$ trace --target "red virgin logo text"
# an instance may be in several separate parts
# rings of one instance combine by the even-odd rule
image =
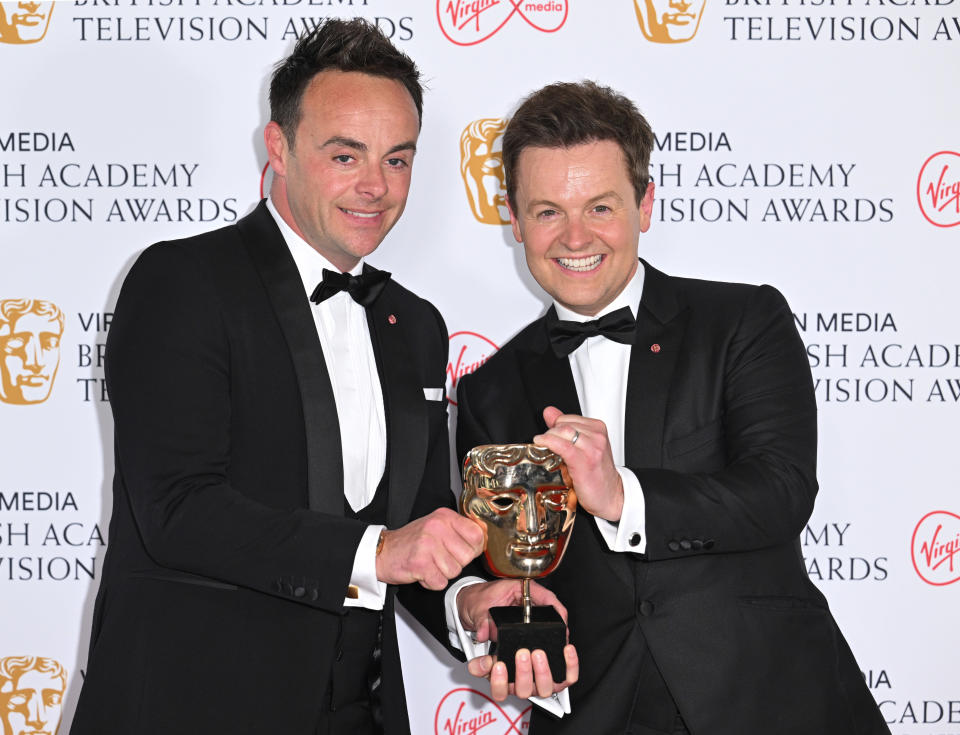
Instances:
[[[462,46],[471,46],[485,41],[497,33],[512,19],[518,18],[534,29],[546,33],[552,33],[560,29],[567,20],[569,0],[437,0],[436,7],[437,20],[443,34],[452,43]]]
[[[525,735],[529,729],[529,717],[533,705],[529,705],[517,715],[512,716],[497,704],[492,698],[478,691],[463,686],[450,691],[441,699],[436,710],[434,735],[476,735],[481,732],[485,735]]]
[[[480,334],[469,331],[459,331],[450,335],[447,371],[446,395],[452,404],[456,405],[454,398],[459,380],[463,376],[473,372],[489,359],[499,348],[494,342]]]
[[[917,573],[924,582],[936,586],[947,585],[960,580],[960,516],[948,511],[933,511],[922,518],[915,528],[911,543],[913,565]]]
[[[917,199],[922,213],[930,223],[939,227],[952,227],[960,224],[960,153],[949,151],[941,151],[930,156],[924,164],[918,177],[917,188]]]

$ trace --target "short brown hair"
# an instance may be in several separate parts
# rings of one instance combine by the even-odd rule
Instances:
[[[527,97],[510,120],[503,137],[503,160],[508,201],[516,212],[516,178],[518,158],[526,147],[564,148],[590,142],[610,140],[618,144],[625,158],[628,175],[633,185],[637,204],[643,199],[649,178],[649,161],[655,137],[648,122],[629,99],[607,87],[588,80],[575,83],[555,83],[541,88]]]
[[[423,93],[419,71],[412,59],[395,47],[388,37],[368,20],[361,18],[347,20],[330,18],[323,21],[313,30],[299,39],[292,53],[277,65],[272,76],[269,95],[271,120],[278,123],[289,143],[293,146],[296,130],[301,118],[301,105],[305,90],[316,74],[326,70],[336,70],[344,72],[359,72],[401,82],[411,95],[421,122]]]

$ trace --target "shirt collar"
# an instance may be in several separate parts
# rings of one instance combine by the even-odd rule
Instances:
[[[595,316],[582,315],[567,308],[555,300],[554,304],[559,319],[567,321],[584,322],[596,319],[623,307],[628,307],[635,318],[637,314],[637,310],[642,294],[645,273],[643,263],[638,260],[637,269],[622,291],[617,295],[613,301],[602,309]]]
[[[292,229],[279,213],[271,199],[267,197],[266,206],[279,228],[286,244],[294,260],[303,282],[306,294],[312,294],[317,285],[322,279],[322,271],[325,269],[340,273],[340,269],[335,266]],[[353,269],[347,272],[353,275],[359,275],[362,271],[364,262],[362,258]]]

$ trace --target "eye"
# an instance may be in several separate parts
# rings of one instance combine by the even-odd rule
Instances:
[[[5,347],[6,351],[11,352],[23,349],[26,343],[25,339],[19,336],[11,336],[6,340]]]
[[[9,709],[14,709],[26,705],[28,701],[28,697],[24,694],[20,693],[14,693],[9,697],[7,701]]]
[[[603,204],[599,204],[594,207],[592,211],[599,213],[607,213],[612,211],[612,208],[607,205]]]
[[[403,158],[391,158],[387,160],[388,166],[394,168],[403,168],[409,165],[407,161]]]
[[[553,209],[546,209],[539,211],[536,215],[537,219],[544,220],[549,220],[557,216],[557,211]]]
[[[501,510],[506,510],[513,506],[515,499],[507,495],[497,495],[497,496],[490,498],[488,502],[492,505]]]
[[[339,163],[345,164],[349,163],[354,160],[353,156],[346,154],[340,154],[333,157],[333,160]]]
[[[560,511],[565,509],[567,505],[567,493],[565,489],[560,489],[556,490],[550,490],[545,492],[541,492],[540,497],[545,507],[553,511]]]

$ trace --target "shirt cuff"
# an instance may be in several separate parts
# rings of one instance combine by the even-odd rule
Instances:
[[[361,607],[373,610],[383,610],[388,585],[376,578],[376,551],[381,531],[385,530],[385,526],[379,525],[370,525],[365,530],[358,547],[356,553],[350,581],[350,586],[356,588],[357,598],[344,597],[344,607]]]
[[[450,645],[463,652],[468,660],[481,656],[486,655],[490,647],[490,642],[479,643],[475,642],[471,633],[466,631],[463,627],[460,620],[456,600],[457,596],[462,589],[472,585],[484,582],[483,578],[473,577],[464,577],[449,586],[445,594],[445,612]]]
[[[634,473],[626,467],[616,467],[622,480],[624,494],[623,507],[620,520],[616,523],[595,517],[596,525],[611,551],[621,552],[645,553],[646,547],[645,518],[645,502],[640,482]]]
[[[533,703],[548,711],[555,716],[559,718],[571,712],[571,708],[569,696],[569,689],[565,689],[547,698],[541,698],[534,695],[528,699]]]

